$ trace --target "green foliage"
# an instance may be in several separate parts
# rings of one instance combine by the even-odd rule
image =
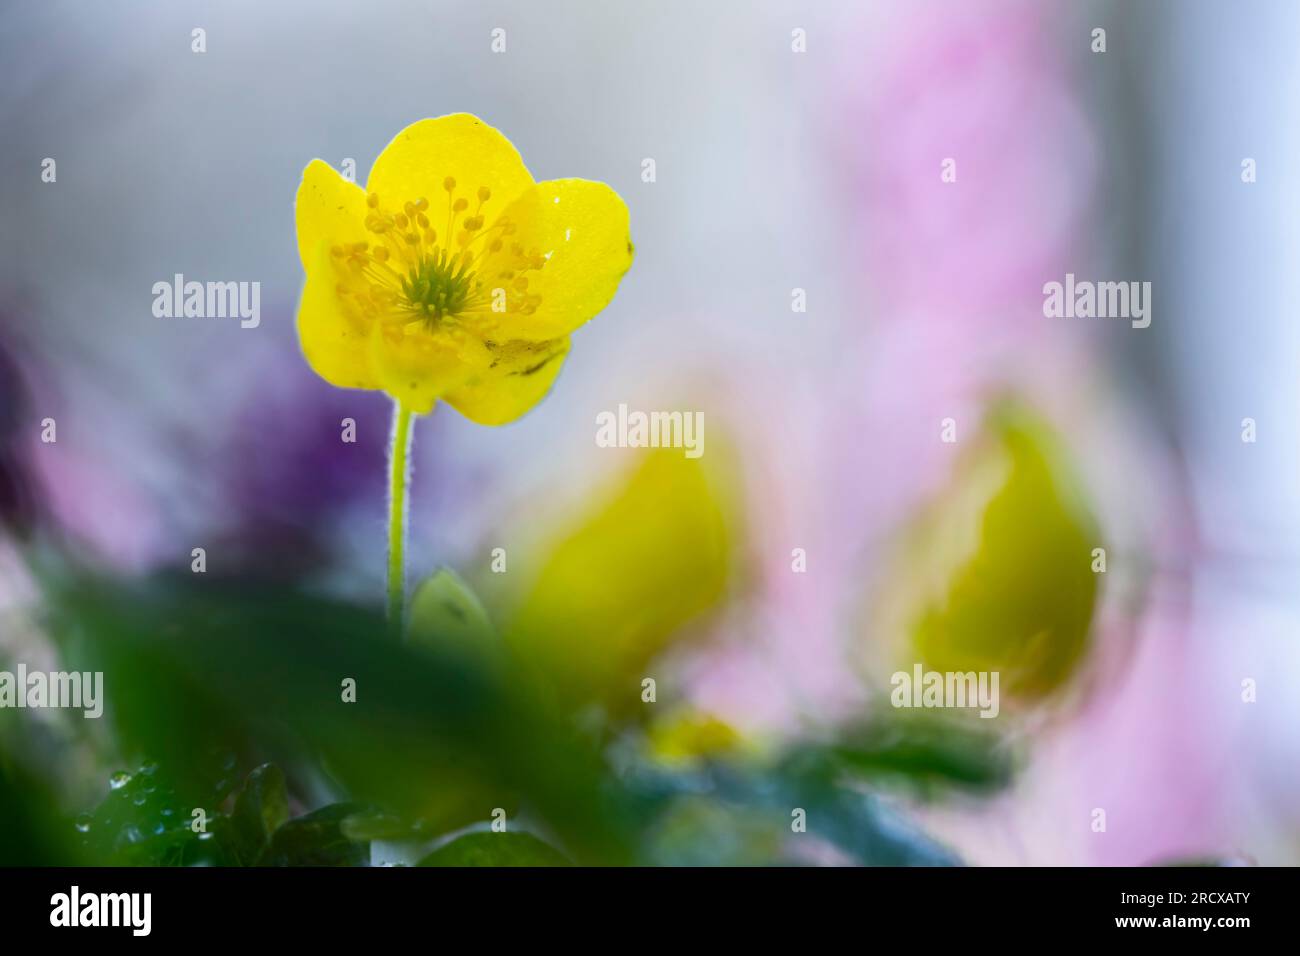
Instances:
[[[250,773],[236,799],[231,816],[232,841],[241,861],[249,865],[261,859],[271,841],[271,837],[287,822],[289,815],[288,799],[284,775],[280,769],[270,764],[264,764]]]
[[[240,862],[232,851],[233,841],[229,821],[215,811],[231,790],[231,776],[221,775],[234,769],[233,753],[204,762],[204,766],[219,773],[199,802],[183,799],[156,762],[145,763],[136,772],[118,771],[109,778],[109,793],[93,811],[78,817],[75,827],[82,836],[82,847],[90,859],[116,865],[183,865],[199,863],[230,864]],[[205,813],[205,832],[192,830],[193,810],[197,808]]]
[[[383,620],[369,611],[301,595],[193,583],[179,576],[128,591],[109,582],[81,581],[58,603],[65,613],[58,624],[70,668],[103,671],[114,723],[125,751],[151,755],[170,772],[180,796],[200,807],[210,773],[194,756],[217,748],[265,756],[287,767],[308,756],[326,772],[331,783],[361,802],[383,807],[433,834],[485,820],[494,806],[513,811],[525,796],[574,850],[597,862],[627,861],[638,808],[600,785],[609,773],[590,743],[499,672],[456,651],[451,641],[434,641],[428,646],[399,645],[386,640]],[[356,681],[356,702],[344,701],[343,680]]]
[[[572,865],[562,854],[533,835],[525,832],[475,832],[458,837],[421,859],[418,865],[424,867],[564,867]]]
[[[348,835],[346,822],[367,809],[355,804],[333,804],[288,822],[274,831],[265,852],[259,859],[259,865],[280,866],[356,866],[368,864],[370,859],[369,843],[355,841]]]
[[[981,726],[980,719],[919,711],[883,711],[864,723],[841,730],[834,742],[823,749],[807,748],[802,759],[810,762],[817,759],[831,761],[848,775],[878,782],[897,782],[923,794],[944,793],[955,787],[975,792],[993,792],[1010,784],[1014,769],[1011,754],[1000,737]]]
[[[245,778],[228,813],[218,808],[229,803],[234,755],[228,754],[220,760],[226,772],[211,789],[206,807],[189,807],[166,780],[166,771],[151,761],[134,773],[116,772],[109,781],[110,792],[93,812],[80,815],[75,824],[87,860],[105,864],[162,866],[203,864],[224,866],[365,865],[370,859],[369,843],[345,831],[344,823],[366,809],[352,804],[334,804],[290,821],[284,773],[272,764],[262,764]],[[203,810],[197,821],[194,810]]]
[[[39,781],[0,776],[0,807],[19,820],[25,841],[5,847],[3,861],[30,859],[116,865],[367,866],[374,839],[406,844],[427,866],[541,866],[579,864],[797,865],[823,858],[873,865],[953,865],[960,861],[909,823],[884,790],[933,797],[956,790],[978,795],[1005,785],[1013,768],[1004,749],[976,723],[885,713],[763,760],[741,748],[705,748],[693,759],[661,763],[651,741],[632,725],[610,724],[593,734],[591,721],[574,719],[566,703],[548,707],[487,625],[481,606],[463,581],[447,571],[430,579],[411,619],[419,632],[408,645],[389,641],[383,620],[363,608],[293,593],[162,577],[132,588],[111,580],[79,579],[61,593],[54,627],[68,668],[103,671],[115,752],[149,757],[135,772],[115,775],[102,803],[73,822],[47,801],[21,799],[40,790]],[[512,821],[507,833],[469,832],[427,852],[436,838],[484,822],[500,806]],[[205,810],[204,833],[191,828],[193,808]],[[792,827],[792,807],[806,815],[806,833]],[[555,846],[525,832],[534,820]],[[355,682],[355,702],[343,693],[344,680]],[[344,799],[319,808],[329,793]]]
[[[62,819],[53,809],[57,804],[52,790],[45,781],[4,759],[5,755],[0,752],[0,866],[17,867],[75,865],[84,861],[76,846],[75,833],[70,820]]]

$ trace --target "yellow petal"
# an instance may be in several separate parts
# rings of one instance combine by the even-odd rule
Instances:
[[[535,249],[546,259],[542,268],[525,272],[528,294],[541,296],[541,301],[532,315],[513,312],[502,320],[503,331],[511,337],[536,340],[552,339],[569,334],[599,312],[610,302],[633,259],[628,208],[615,191],[605,184],[578,179],[539,182],[509,205],[502,213],[515,225],[516,233],[505,241],[505,248],[485,263],[484,275],[495,276],[512,265],[508,248],[515,241],[528,253]]]
[[[562,338],[545,342],[517,342],[498,343],[488,347],[493,359],[486,370],[470,383],[446,395],[446,400],[463,415],[476,423],[486,425],[501,425],[514,421],[530,410],[544,398],[558,374],[569,349],[569,339]]]
[[[348,181],[326,163],[317,158],[306,167],[295,199],[295,215],[300,259],[305,270],[309,269],[319,246],[368,240],[364,225],[366,209],[364,191],[354,183]]]
[[[417,414],[428,414],[437,400],[472,379],[485,362],[485,345],[475,337],[466,335],[454,340],[445,334],[434,335],[414,327],[381,326],[376,328],[371,340],[370,361],[381,387],[394,399],[408,406]]]
[[[475,213],[479,187],[489,187],[492,196],[484,205],[487,218],[533,184],[533,179],[513,144],[497,130],[473,115],[461,113],[419,121],[402,130],[384,149],[373,164],[366,191],[377,194],[386,207],[400,209],[403,203],[427,197],[430,204],[428,215],[435,229],[443,232],[448,200],[444,184],[448,177],[455,181],[455,197],[468,200],[468,213]]]
[[[304,356],[315,372],[327,381],[338,387],[373,389],[379,386],[370,366],[368,339],[369,326],[363,317],[353,312],[338,291],[339,277],[331,259],[329,243],[321,241],[309,259],[305,260],[307,275],[297,315],[297,329]]]

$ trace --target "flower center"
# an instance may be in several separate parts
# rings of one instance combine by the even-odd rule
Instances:
[[[402,203],[400,212],[387,208],[375,192],[367,196],[366,230],[374,235],[375,240],[334,246],[331,253],[352,281],[338,283],[339,295],[352,298],[363,314],[399,326],[419,324],[430,332],[459,316],[534,313],[542,297],[528,291],[528,272],[540,270],[547,260],[535,249],[527,250],[517,241],[508,241],[517,231],[516,224],[503,215],[485,229],[484,207],[491,201],[491,190],[484,185],[477,188],[475,208],[465,196],[458,197],[456,179],[447,176],[442,183],[448,198],[444,228],[440,236],[431,219],[430,202],[424,197]]]
[[[408,275],[400,281],[408,305],[413,311],[421,312],[426,319],[439,320],[446,315],[462,312],[474,289],[474,274],[466,272],[464,268],[457,270],[455,261],[450,261],[445,251],[441,255],[423,254],[418,263],[410,268]]]

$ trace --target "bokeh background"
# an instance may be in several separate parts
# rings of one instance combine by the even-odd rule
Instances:
[[[1019,771],[991,796],[901,802],[931,836],[973,864],[1115,865],[1204,857],[1284,864],[1300,862],[1300,385],[1295,297],[1300,97],[1300,9],[1288,1],[1087,3],[486,2],[52,2],[8,6],[0,16],[0,209],[0,507],[0,656],[53,666],[48,597],[31,562],[54,551],[121,580],[188,566],[192,547],[207,548],[209,575],[380,607],[383,591],[387,399],[322,383],[302,361],[292,321],[301,284],[291,203],[305,164],[355,160],[358,182],[394,133],[420,117],[471,111],[510,136],[537,179],[577,176],[609,182],[629,204],[637,257],[612,306],[581,330],[551,396],[520,422],[498,429],[475,426],[445,406],[417,422],[408,563],[412,584],[448,565],[479,591],[491,617],[527,614],[568,635],[541,655],[581,685],[608,679],[611,635],[657,613],[652,671],[679,712],[704,715],[753,748],[784,746],[864,713],[887,693],[898,638],[886,612],[932,571],[908,550],[944,551],[920,526],[970,487],[992,400],[1010,400],[1050,431],[1108,554],[1083,653],[1059,682],[1005,716]],[[619,406],[704,412],[707,480],[652,476],[684,466],[594,444],[595,416]],[[69,813],[102,790],[102,753],[44,714],[39,732],[3,713],[9,747],[44,769]],[[1043,317],[1042,285],[1065,276],[1152,282],[1153,324]],[[261,282],[262,324],[153,317],[151,285],[172,277]],[[1061,587],[1037,561],[1008,570],[1030,596]],[[340,418],[358,421],[358,443],[339,443]],[[588,589],[590,604],[535,597]],[[507,575],[488,569],[496,547],[511,556]],[[57,419],[58,443],[39,441],[43,418]],[[192,28],[206,29],[207,53],[191,53]],[[940,442],[942,419],[955,419],[958,442]],[[43,158],[57,160],[57,183],[41,182]],[[1242,182],[1242,159],[1257,161],[1258,181]],[[806,290],[807,312],[791,311],[792,289]],[[806,550],[807,572],[791,571],[793,548]],[[491,51],[492,29],[506,30],[506,52]],[[1107,810],[1107,832],[1093,832],[1093,809]],[[939,179],[947,157],[956,159],[957,182]],[[1051,525],[1027,504],[1025,527]]]

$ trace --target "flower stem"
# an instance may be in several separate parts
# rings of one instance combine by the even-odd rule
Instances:
[[[405,606],[404,579],[404,548],[407,519],[406,511],[408,480],[408,454],[411,441],[411,427],[412,414],[409,408],[400,402],[394,402],[392,442],[389,459],[389,488],[387,600],[387,614],[391,633],[400,640],[404,633],[403,619]]]

